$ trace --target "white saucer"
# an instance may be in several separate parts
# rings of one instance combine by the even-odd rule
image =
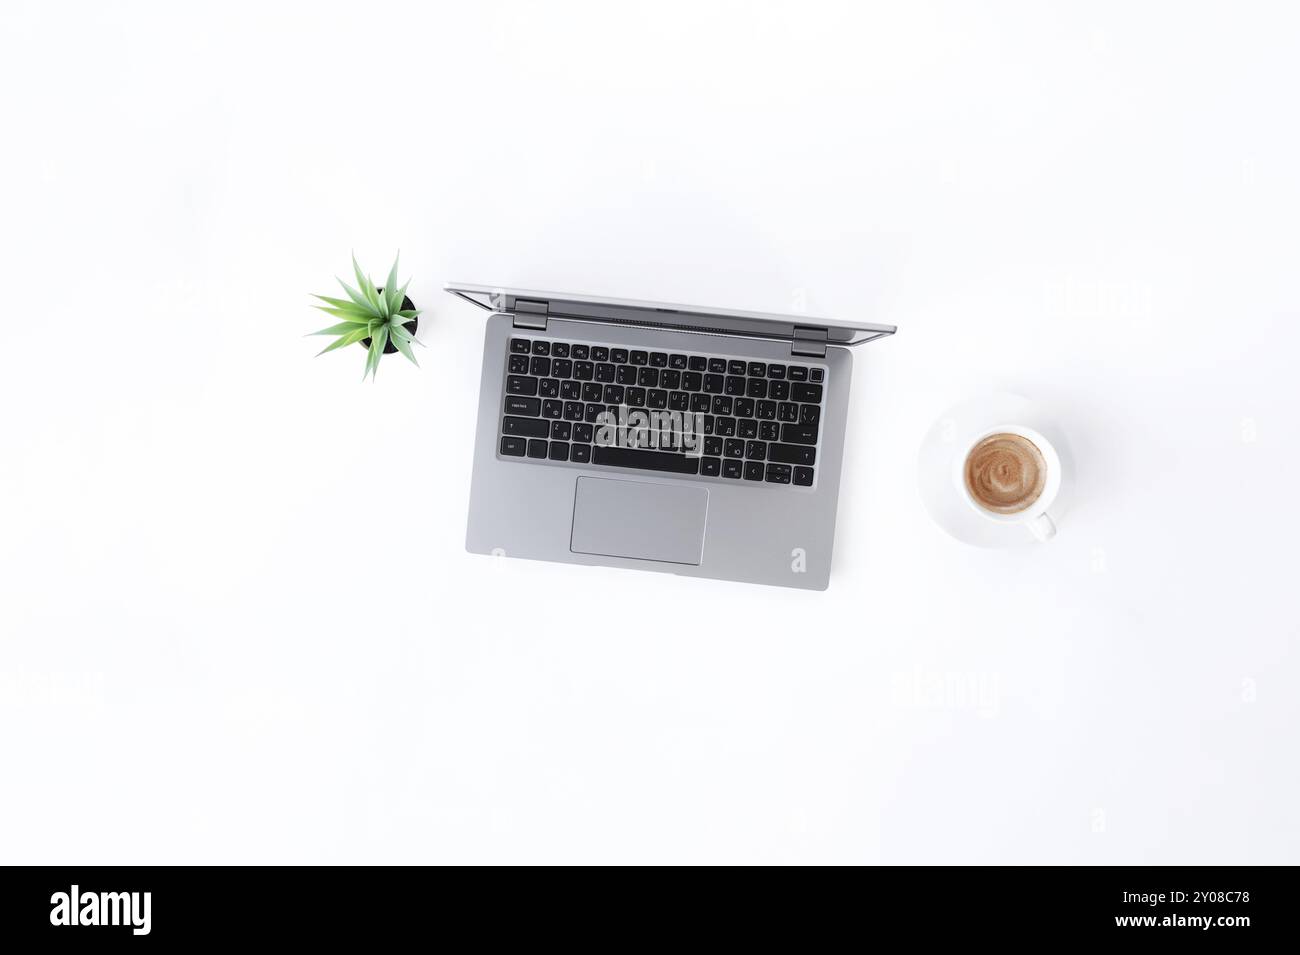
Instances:
[[[994,394],[958,404],[939,417],[923,439],[918,454],[918,486],[923,503],[935,522],[951,536],[974,546],[996,548],[1039,543],[1025,525],[994,522],[981,517],[961,495],[955,483],[956,455],[965,452],[978,436],[999,425],[1021,424],[1039,432],[1052,442],[1062,462],[1062,487],[1049,512],[1059,529],[1062,517],[1067,509],[1073,485],[1074,463],[1065,435],[1043,406],[1021,396],[1012,394]]]

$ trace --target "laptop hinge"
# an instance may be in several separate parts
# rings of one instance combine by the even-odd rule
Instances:
[[[794,326],[791,353],[798,356],[825,358],[827,349],[828,331],[824,328],[817,328],[801,326]]]
[[[542,302],[515,298],[513,310],[513,327],[537,330],[545,330],[547,326],[548,303]]]

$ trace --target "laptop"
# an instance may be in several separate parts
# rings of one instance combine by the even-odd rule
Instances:
[[[824,591],[829,581],[852,369],[851,347],[895,333],[892,326],[453,283],[445,289],[490,313],[487,319],[466,545],[474,553],[659,572]]]

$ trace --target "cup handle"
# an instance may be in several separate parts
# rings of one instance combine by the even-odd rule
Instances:
[[[1028,522],[1029,529],[1036,539],[1041,542],[1051,539],[1056,533],[1056,525],[1048,514],[1044,512]]]

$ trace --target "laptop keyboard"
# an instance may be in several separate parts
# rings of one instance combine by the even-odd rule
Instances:
[[[809,487],[814,486],[826,371],[825,367],[796,363],[771,363],[714,355],[639,350],[619,346],[514,337],[510,341],[498,450],[503,458],[614,467],[720,479]],[[602,412],[620,413],[620,407],[632,411],[675,411],[691,417],[702,414],[702,436],[694,453],[601,445],[596,438]]]

